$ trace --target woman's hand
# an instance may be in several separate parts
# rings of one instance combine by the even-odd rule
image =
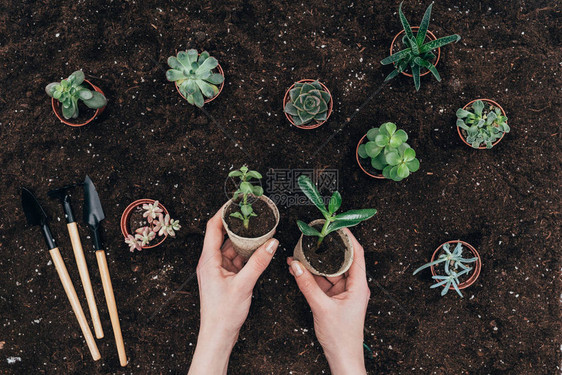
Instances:
[[[299,288],[310,305],[313,315],[315,332],[318,340],[323,348],[333,375],[348,374],[366,374],[363,352],[363,337],[365,316],[370,294],[366,278],[364,251],[362,247],[348,229],[344,229],[352,240],[354,251],[354,260],[348,272],[344,275],[333,278],[327,278],[313,275],[299,262],[289,257],[287,261],[290,266],[290,272],[295,278]]]
[[[224,241],[225,231],[222,224],[220,209],[208,223],[202,252],[197,269],[197,274],[200,298],[201,322],[196,350],[190,367],[189,374],[226,374],[230,353],[237,340],[240,329],[247,317],[250,307],[253,289],[259,277],[269,264],[277,248],[279,242],[275,239],[271,239],[259,248],[255,252],[247,262],[235,252],[230,240]]]

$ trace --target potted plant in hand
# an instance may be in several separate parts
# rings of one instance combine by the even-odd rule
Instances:
[[[191,104],[201,108],[204,104],[213,100],[219,95],[223,88],[224,84],[224,73],[216,58],[212,57],[205,51],[200,54],[194,49],[189,49],[191,50],[178,52],[177,57],[171,55],[167,61],[170,68],[166,73],[166,78],[170,81],[175,83],[176,88],[182,97]]]
[[[52,108],[55,114],[60,121],[68,125],[75,127],[83,126],[91,122],[102,112],[108,102],[101,89],[86,80],[83,71],[79,70],[74,72],[66,79],[59,82],[54,82],[47,85],[45,89],[46,93],[51,97]],[[77,120],[82,112],[86,113],[82,120]],[[88,109],[94,109],[95,113],[89,113]],[[67,121],[69,120],[75,120],[79,122]]]
[[[414,78],[415,87],[417,92],[420,87],[420,77],[431,72],[439,82],[441,78],[436,68],[436,65],[440,57],[440,47],[448,44],[460,40],[460,36],[456,34],[437,39],[428,29],[433,3],[430,4],[426,10],[421,23],[419,27],[411,27],[402,11],[402,2],[399,7],[399,16],[403,30],[396,35],[393,40],[390,49],[390,55],[381,61],[382,65],[393,64],[395,68],[385,79],[386,82],[395,77],[400,73]],[[395,50],[397,46],[395,42],[401,34],[405,35],[401,38],[402,44],[405,48],[397,52]],[[411,75],[405,72],[409,67],[411,70]],[[426,38],[431,39],[426,44]],[[433,53],[437,49],[437,56]],[[412,32],[417,30],[416,35]],[[426,70],[425,72],[421,73],[422,70]]]
[[[372,128],[362,137],[357,146],[356,151],[356,160],[362,170],[368,175],[374,178],[387,178],[396,181],[400,181],[419,169],[420,164],[415,152],[406,142],[408,138],[407,133],[402,129],[397,130],[397,126],[393,123],[387,121],[378,128]]]
[[[351,240],[343,228],[355,226],[361,222],[370,218],[376,214],[377,209],[364,209],[352,210],[339,214],[335,214],[343,202],[339,192],[335,191],[331,197],[327,209],[324,203],[322,197],[316,187],[307,176],[301,175],[298,180],[299,187],[313,204],[318,208],[324,217],[324,219],[315,220],[308,224],[298,219],[297,224],[302,234],[294,250],[294,259],[299,260],[312,274],[330,277],[337,276],[347,272],[353,261],[354,250]]]
[[[457,119],[457,130],[459,135],[465,144],[477,149],[489,149],[499,143],[506,133],[510,132],[510,128],[507,123],[507,118],[505,112],[501,106],[493,100],[485,99],[478,99],[470,102],[462,108],[459,108],[456,113]]]
[[[175,234],[181,227],[178,220],[171,219],[167,209],[160,203],[156,200],[146,199],[140,199],[130,204],[124,211],[121,218],[120,225],[122,233],[125,238],[125,243],[129,245],[131,251],[153,248],[161,244],[168,236],[175,237]]]
[[[481,259],[476,249],[469,244],[463,241],[458,240],[456,241],[448,241],[437,248],[433,254],[430,262],[420,267],[414,271],[414,275],[420,271],[427,268],[431,268],[433,279],[437,282],[429,288],[444,287],[441,293],[442,297],[450,290],[454,290],[462,297],[460,290],[468,287],[474,283],[480,274],[481,268]],[[473,254],[472,258],[462,258],[463,244]],[[457,244],[451,253],[450,246]],[[475,263],[473,268],[466,265],[470,263]]]
[[[285,94],[283,104],[286,117],[292,124],[302,129],[313,129],[318,127],[325,123],[332,112],[333,107],[333,103],[330,92],[326,86],[317,80],[308,79],[304,79],[295,83],[289,88]]]
[[[236,252],[247,259],[252,255],[255,250],[268,240],[273,237],[280,218],[278,209],[274,202],[263,194],[263,188],[258,185],[253,185],[252,182],[258,182],[263,176],[256,171],[249,170],[247,166],[243,166],[239,169],[229,173],[229,177],[238,179],[237,189],[233,194],[232,198],[223,206],[221,214],[223,225],[231,241]]]

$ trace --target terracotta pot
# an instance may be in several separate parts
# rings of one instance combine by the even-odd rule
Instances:
[[[390,48],[390,55],[394,54],[393,53],[393,48],[395,43],[399,36],[400,36],[406,32],[402,29],[394,38],[392,41]],[[438,38],[431,32],[432,31],[427,30],[426,37],[426,39],[435,40]],[[434,65],[435,66],[437,65],[440,59],[441,50],[439,47],[437,50],[437,57],[435,62]],[[424,76],[430,73],[429,69],[425,72],[420,74],[420,76]],[[401,73],[406,76],[411,77],[413,75],[405,72],[401,72]],[[416,31],[420,28],[418,27],[411,27],[412,31]]]
[[[486,102],[495,106],[499,108],[504,116],[506,116],[506,114],[503,108],[496,102],[492,100],[488,99],[475,99],[470,102],[463,107],[465,110],[472,105],[475,101],[480,100]],[[457,126],[457,131],[459,135],[459,136],[464,143],[473,149],[472,145],[467,142],[465,136],[461,130],[461,128]],[[493,147],[499,143],[503,138],[505,136],[505,132],[500,136],[502,137],[492,144],[492,148]],[[481,146],[477,148],[481,150],[484,149],[488,149],[484,146]]]
[[[452,245],[456,245],[458,243],[462,243],[463,247],[469,249],[472,253],[472,254],[478,258],[473,269],[473,271],[469,278],[464,282],[459,284],[458,287],[460,289],[464,289],[472,285],[476,281],[480,274],[481,270],[481,259],[479,254],[475,248],[471,245],[463,241],[457,240],[453,240],[444,243],[437,248],[433,254],[431,261],[432,262],[436,259],[444,244],[448,243]],[[434,266],[431,266],[431,271],[433,276],[437,276]],[[449,290],[454,290],[454,286],[450,286]]]
[[[103,112],[106,106],[96,109],[95,113],[90,119],[83,123],[78,124],[70,122],[69,120],[66,120],[62,114],[61,108],[62,104],[55,98],[51,98],[52,106],[53,111],[58,119],[63,123],[70,126],[75,127],[80,127],[88,124],[91,122]],[[89,81],[85,79],[84,81],[91,86],[91,88],[105,96],[102,90],[98,87],[94,85]]]
[[[206,98],[203,103],[208,103],[214,100],[219,96],[223,89],[225,80],[223,80],[219,87],[219,91],[214,97],[210,98]],[[174,82],[176,89],[183,99],[187,100],[187,98],[183,95],[179,89],[179,87],[176,82]],[[224,77],[224,72],[220,64],[218,64],[216,69],[217,69],[220,74]]]
[[[354,251],[353,245],[352,241],[344,230],[342,229],[335,231],[341,238],[346,246],[344,262],[341,267],[336,273],[330,274],[323,273],[315,269],[307,260],[302,247],[303,234],[302,233],[297,244],[294,250],[293,257],[296,261],[297,260],[302,263],[312,274],[327,277],[333,277],[341,275],[348,271],[353,261]],[[319,219],[312,221],[309,225],[325,224],[325,219]]]
[[[290,123],[298,128],[307,130],[314,129],[326,123],[332,113],[333,109],[333,98],[331,93],[327,87],[323,83],[319,82],[323,89],[325,91],[329,93],[331,98],[328,107],[328,114],[326,120],[319,122],[313,123],[312,125],[306,124],[308,125],[296,125],[291,116],[284,111],[285,106],[290,100],[289,91],[294,88],[295,84],[291,85],[289,89],[286,92],[283,101],[283,111],[286,117]],[[317,81],[312,79],[303,79],[295,83],[301,83],[312,82]]]
[[[367,136],[366,133],[360,140],[356,148],[356,160],[359,166],[364,173],[373,178],[378,179],[387,179],[381,174],[373,174],[366,170],[363,166],[360,161],[360,157],[358,153],[359,146],[361,145]]]
[[[129,223],[130,217],[134,209],[145,204],[153,204],[156,200],[148,199],[140,199],[131,203],[124,211],[121,218],[120,223],[121,230],[124,237],[127,238],[130,233],[129,230]],[[158,246],[163,243],[168,236],[166,232],[163,237],[156,236],[154,240],[161,238],[159,242],[153,245],[147,246],[143,246],[142,249],[149,249]],[[163,215],[169,214],[166,208],[159,202],[159,206],[163,211]],[[148,225],[152,226],[151,224]]]
[[[269,198],[263,195],[258,198],[263,201],[272,209],[276,222],[274,227],[268,232],[260,237],[250,238],[240,236],[231,231],[225,219],[225,214],[227,209],[231,204],[235,204],[231,199],[223,205],[221,215],[222,222],[227,234],[231,241],[236,252],[244,258],[249,259],[256,249],[257,249],[273,236],[279,223],[280,217],[279,210],[273,201]],[[259,217],[252,219],[254,220],[259,219]]]

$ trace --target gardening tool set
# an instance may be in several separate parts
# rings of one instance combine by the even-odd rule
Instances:
[[[92,239],[104,292],[116,343],[119,359],[121,366],[127,366],[127,361],[114,294],[105,253],[102,246],[99,224],[105,217],[99,197],[92,180],[87,176],[83,183],[65,186],[48,192],[49,196],[60,200],[62,205],[67,223],[67,227],[80,277],[86,298],[96,337],[100,339],[104,337],[103,330],[94,295],[91,280],[70,199],[70,190],[79,185],[84,185],[84,220],[92,230]],[[48,216],[37,199],[31,191],[22,186],[22,205],[29,226],[40,226],[42,230],[48,248],[58,274],[94,361],[100,360],[101,356],[71,279],[49,226]]]

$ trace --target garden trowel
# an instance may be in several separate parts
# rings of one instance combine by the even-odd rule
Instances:
[[[48,224],[48,218],[45,212],[36,198],[28,189],[22,187],[22,205],[29,226],[33,226],[40,225],[48,248],[54,264],[67,296],[77,319],[89,349],[94,361],[100,360],[101,356],[98,349],[75,290],[59,250],[57,246]]]
[[[105,296],[116,343],[119,359],[121,366],[126,366],[127,362],[120,324],[112,285],[108,268],[105,252],[102,248],[102,244],[99,229],[99,224],[105,217],[98,194],[92,181],[87,175],[84,182],[84,219],[91,228],[95,251]]]
[[[89,273],[80,238],[76,221],[75,221],[71,204],[69,192],[75,185],[68,185],[60,188],[49,191],[48,195],[54,198],[58,198],[63,206],[64,211],[67,223],[67,227],[69,234],[80,277],[87,301],[96,336],[99,340],[104,337],[103,330],[98,311],[93,291]]]

